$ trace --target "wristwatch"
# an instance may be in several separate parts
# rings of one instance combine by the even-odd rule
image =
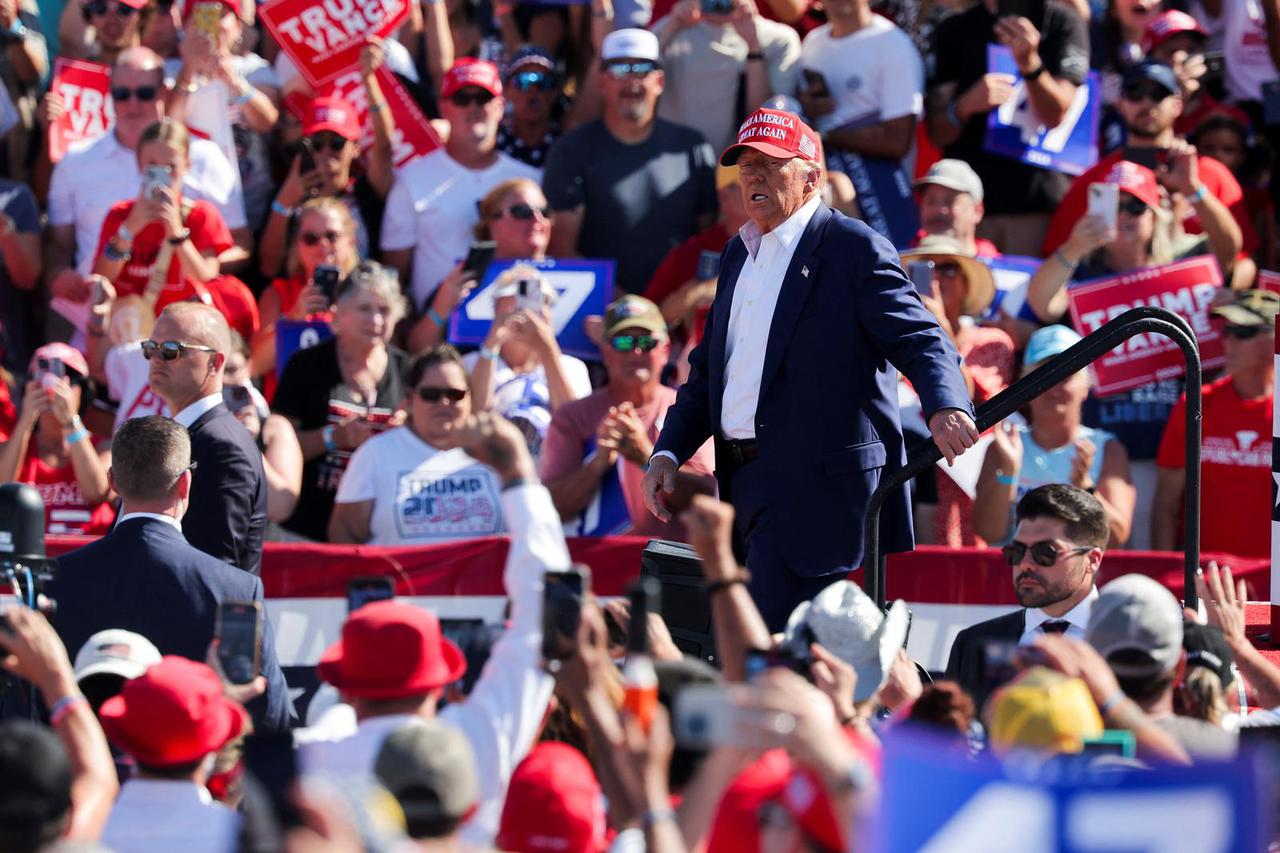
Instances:
[[[132,244],[134,237],[127,227],[125,223],[122,222],[119,226],[115,235],[115,240],[127,244]]]
[[[1021,75],[1024,81],[1034,81],[1046,72],[1046,67],[1042,61],[1036,69],[1030,72],[1024,73]]]
[[[173,237],[168,238],[168,243],[175,246],[178,246],[187,241],[191,237],[191,232],[189,228],[185,228]]]

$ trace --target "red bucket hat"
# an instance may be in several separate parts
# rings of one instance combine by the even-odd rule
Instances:
[[[542,851],[574,851],[578,853],[596,853],[606,848],[605,815],[600,788],[588,760],[576,749],[563,743],[545,742],[535,747],[514,771],[508,787],[495,846],[509,853],[538,853]]]
[[[1152,208],[1159,208],[1161,203],[1159,187],[1154,172],[1146,167],[1129,161],[1120,161],[1112,165],[1103,182],[1118,186],[1121,191],[1131,194]]]
[[[453,682],[462,676],[466,668],[465,656],[455,644],[441,635],[439,620],[427,610],[399,601],[388,600],[365,605],[350,615],[343,626],[341,638],[324,652],[317,666],[319,677],[342,692],[356,697],[372,699],[397,699],[420,695]]]
[[[105,733],[119,747],[143,764],[155,767],[168,767],[194,762],[220,749],[243,731],[247,715],[240,706],[224,696],[222,682],[209,666],[176,656],[165,656],[139,677],[126,682],[121,693],[103,703],[98,715]]]
[[[501,96],[503,91],[502,81],[497,67],[494,63],[470,57],[464,57],[457,60],[445,75],[441,88],[441,97],[446,99],[465,87],[473,86],[478,87],[495,96]]]
[[[733,166],[745,148],[752,148],[772,157],[788,159],[798,157],[815,160],[822,156],[819,136],[793,113],[777,110],[761,108],[752,113],[740,127],[737,142],[725,149],[720,158],[720,165]]]
[[[345,99],[335,96],[312,99],[307,106],[302,120],[304,137],[323,131],[330,131],[350,141],[359,141],[361,134],[361,126],[355,108]]]
[[[1207,33],[1197,20],[1189,14],[1176,10],[1169,10],[1155,17],[1149,22],[1142,37],[1141,48],[1144,54],[1148,54],[1169,39],[1183,33],[1192,33],[1207,39]]]

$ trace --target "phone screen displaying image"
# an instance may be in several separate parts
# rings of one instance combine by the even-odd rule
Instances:
[[[219,661],[228,680],[234,684],[245,684],[250,682],[259,674],[262,625],[261,606],[255,602],[226,602],[219,607],[217,631]]]

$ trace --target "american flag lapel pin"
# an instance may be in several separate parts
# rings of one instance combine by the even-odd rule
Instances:
[[[810,274],[808,266],[802,266],[801,275],[807,278]]]

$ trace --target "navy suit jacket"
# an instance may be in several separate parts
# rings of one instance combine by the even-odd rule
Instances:
[[[764,506],[790,571],[810,578],[849,570],[863,563],[862,527],[867,502],[885,468],[906,463],[898,405],[896,368],[912,381],[927,415],[948,407],[974,414],[955,348],[902,271],[893,245],[863,224],[820,204],[798,241],[779,293],[767,342],[755,421],[759,458],[755,464],[765,466],[772,490]],[[718,289],[699,346],[691,353],[689,377],[668,412],[655,451],[671,451],[683,464],[707,439],[719,433],[726,358],[726,336],[735,285],[748,255],[744,242],[736,235],[723,250]],[[905,489],[889,499],[882,512],[881,541],[886,552],[908,550],[914,546],[908,494]],[[722,463],[716,460],[721,491],[732,502]]]
[[[985,645],[991,641],[1017,645],[1025,629],[1025,609],[1019,609],[1011,613],[979,623],[962,630],[953,642],[945,674],[946,678],[960,684],[975,702],[975,709],[980,712],[990,695],[989,685],[985,683],[983,667]]]
[[[262,581],[191,546],[174,527],[156,519],[136,518],[125,520],[101,539],[61,556],[57,561],[54,579],[45,590],[58,604],[52,622],[72,658],[93,633],[110,628],[128,629],[149,638],[163,654],[173,654],[203,663],[214,635],[219,604],[229,601],[263,601]],[[258,725],[279,728],[287,727],[292,711],[282,670],[276,657],[274,634],[269,620],[265,620],[260,669],[268,681],[267,695],[251,702],[248,707]]]
[[[220,403],[195,421],[189,429],[192,458],[198,465],[193,473],[189,507],[183,521],[184,532],[189,543],[204,552],[255,575],[260,574],[262,546],[266,524],[266,486],[261,452],[246,429],[224,405]]]

